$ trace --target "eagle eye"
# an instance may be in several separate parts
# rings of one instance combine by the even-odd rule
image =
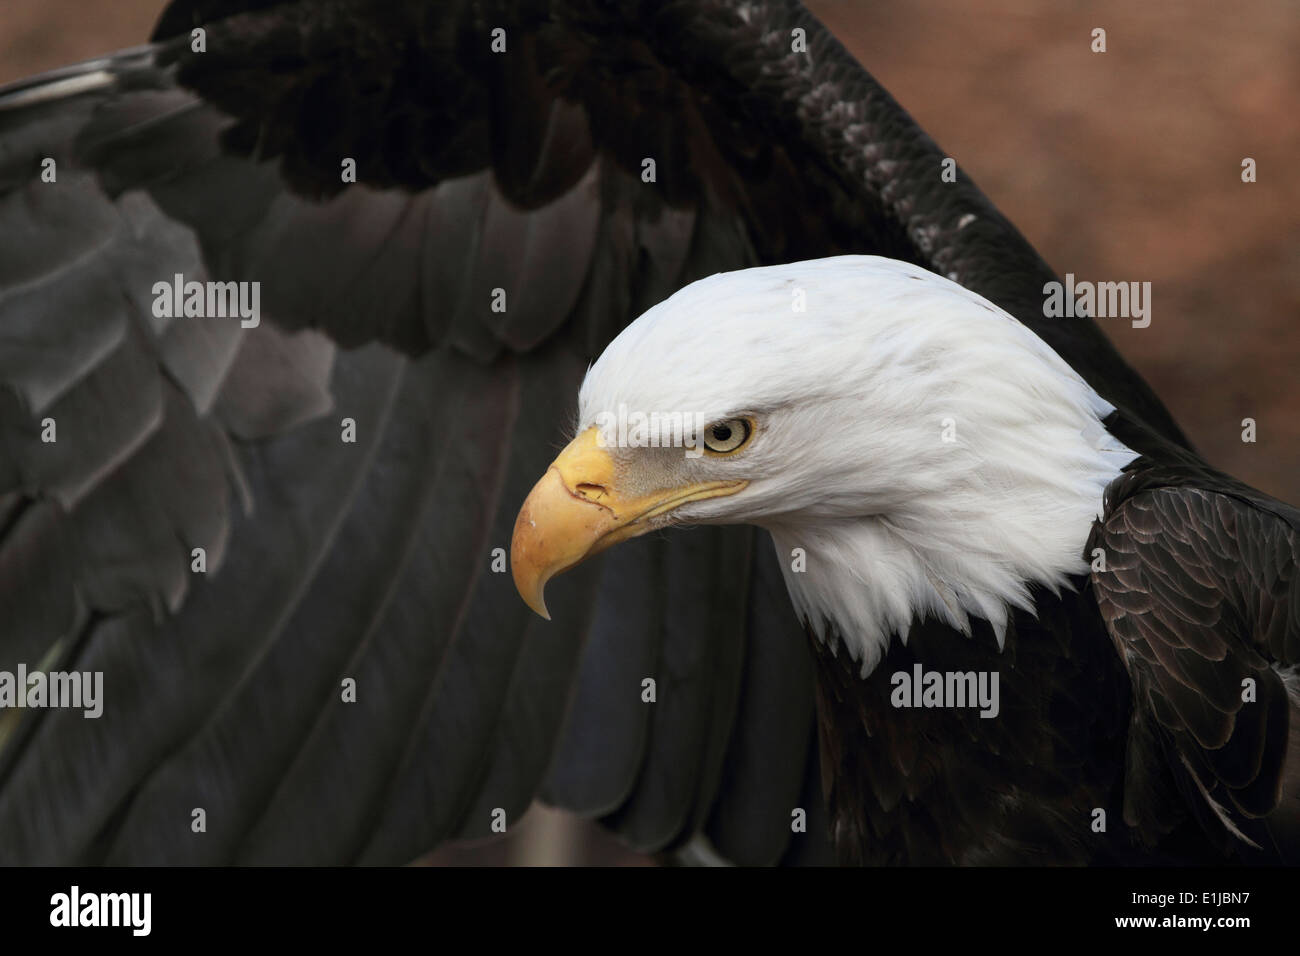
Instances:
[[[704,431],[704,445],[707,450],[716,454],[730,454],[740,449],[748,440],[752,431],[750,421],[741,418],[716,422],[707,426]]]

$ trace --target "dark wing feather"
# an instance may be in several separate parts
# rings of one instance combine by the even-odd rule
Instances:
[[[773,548],[764,537],[752,560],[748,625],[752,634],[748,642],[740,697],[734,720],[734,740],[728,752],[719,792],[706,833],[716,848],[725,858],[749,865],[776,863],[784,849],[796,854],[800,844],[809,842],[806,832],[814,833],[812,842],[822,848],[816,834],[826,832],[812,716],[813,676],[805,646],[785,640],[784,622],[794,616]],[[808,830],[801,834],[792,831],[792,812],[801,807],[809,814]],[[815,781],[812,800],[804,802],[802,784],[809,779]],[[808,767],[802,780],[784,772],[784,767]],[[791,715],[807,714],[806,723],[789,725]]]
[[[298,196],[333,196],[345,191],[339,161],[352,156],[362,185],[415,190],[490,167],[494,194],[528,211],[557,202],[595,161],[640,184],[646,158],[656,160],[655,191],[636,190],[628,212],[638,221],[656,222],[665,210],[719,208],[742,223],[757,261],[789,261],[841,252],[872,252],[917,262],[991,298],[1030,327],[1131,418],[1176,441],[1186,442],[1163,406],[1092,322],[1063,323],[1043,318],[1042,288],[1055,274],[964,174],[953,184],[940,180],[943,153],[817,21],[793,0],[644,3],[555,0],[551,4],[449,4],[435,13],[423,5],[378,5],[319,0],[226,19],[210,26],[206,52],[192,53],[186,36],[166,47],[162,59],[177,66],[179,81],[236,119],[222,131],[222,142],[235,153],[279,161],[279,172]],[[387,335],[405,343],[438,342],[408,309]],[[205,9],[194,3],[167,22],[162,37]],[[648,296],[646,306],[702,271],[690,270]],[[491,328],[497,320],[480,293],[471,308]],[[281,308],[281,320],[328,324],[325,317],[294,314]],[[505,30],[507,53],[491,53],[492,30]],[[808,53],[792,51],[794,29],[806,31]],[[518,276],[518,258],[494,278]],[[585,233],[550,232],[581,243]],[[241,5],[222,3],[223,15]]]
[[[1294,830],[1300,815],[1300,767],[1287,758],[1296,713],[1295,668],[1300,658],[1300,512],[1205,469],[1177,471],[1148,464],[1136,467],[1108,489],[1105,515],[1096,525],[1088,547],[1104,551],[1106,568],[1091,573],[1098,604],[1134,687],[1134,712],[1130,731],[1125,807],[1126,820],[1152,838],[1174,826],[1179,815],[1169,793],[1179,789],[1196,817],[1226,844],[1237,834],[1264,850],[1295,860]]]
[[[1046,325],[1034,303],[1050,271],[969,181],[938,182],[939,150],[811,17],[794,3],[464,3],[196,0],[171,6],[152,45],[0,91],[0,664],[104,671],[106,703],[99,721],[60,711],[10,711],[0,723],[0,839],[6,862],[404,862],[453,835],[481,835],[491,808],[516,818],[536,792],[606,820],[645,848],[679,844],[703,827],[723,850],[747,861],[824,860],[823,808],[810,805],[808,664],[755,532],[702,529],[685,539],[641,542],[556,584],[552,626],[529,619],[505,575],[489,573],[492,548],[506,546],[516,503],[565,437],[559,429],[585,365],[628,320],[690,280],[727,268],[847,252],[891,254],[949,274],[1010,308],[1135,418],[1177,439],[1167,413],[1088,321]],[[262,282],[263,325],[153,316],[151,287],[174,276]],[[688,588],[695,568],[722,593],[664,605],[665,584]],[[793,799],[809,809],[810,834],[791,841]],[[654,675],[660,704],[642,704],[639,678]],[[510,54],[491,54],[489,30],[506,28]],[[788,37],[805,28],[810,53],[792,56]],[[189,28],[207,28],[207,52],[191,52]],[[59,442],[40,441],[41,418],[56,418]],[[207,549],[207,574],[191,572],[192,548]],[[44,157],[58,161],[57,183],[39,181]],[[342,183],[343,159],[357,159],[359,183]],[[357,442],[340,441],[341,419],[357,422]],[[356,704],[339,699],[347,677],[358,680]],[[190,830],[197,807],[207,810],[207,833]],[[495,288],[507,291],[507,312],[490,309]],[[657,159],[655,182],[641,180],[644,158]]]

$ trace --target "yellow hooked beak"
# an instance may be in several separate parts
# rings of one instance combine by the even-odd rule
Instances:
[[[552,577],[621,541],[643,534],[653,527],[650,520],[691,501],[734,494],[749,482],[741,480],[704,482],[658,490],[641,496],[625,496],[618,488],[615,461],[598,440],[599,429],[593,426],[574,439],[557,457],[527,497],[518,514],[511,542],[511,567],[517,590],[528,606],[548,621],[550,617],[544,602],[544,587]]]

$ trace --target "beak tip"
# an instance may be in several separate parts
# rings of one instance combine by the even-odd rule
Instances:
[[[543,594],[539,591],[533,600],[525,600],[531,610],[544,620],[550,622],[551,616],[545,602]]]
[[[551,575],[544,570],[540,572],[532,563],[524,560],[524,556],[517,547],[512,548],[511,562],[516,590],[525,603],[532,611],[545,620],[550,621],[551,617],[545,601],[545,586]]]

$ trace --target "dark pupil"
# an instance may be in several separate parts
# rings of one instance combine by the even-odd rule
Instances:
[[[713,427],[712,432],[713,436],[717,442],[726,442],[731,436],[731,430],[728,426],[722,425]]]

